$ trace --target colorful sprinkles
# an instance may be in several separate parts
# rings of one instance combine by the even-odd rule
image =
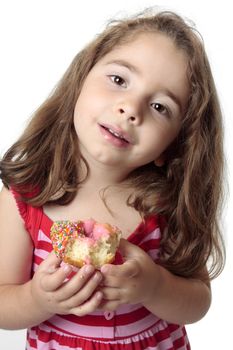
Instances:
[[[52,226],[50,232],[50,236],[53,246],[55,253],[58,257],[62,258],[64,254],[65,249],[69,239],[72,238],[78,238],[76,237],[85,235],[84,227],[82,221],[73,222],[69,221],[65,220],[67,221],[55,221]]]

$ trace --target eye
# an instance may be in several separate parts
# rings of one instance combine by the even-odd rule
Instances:
[[[126,83],[125,81],[121,76],[117,75],[110,75],[110,78],[114,84],[121,86],[126,87]]]
[[[159,113],[165,115],[170,116],[170,110],[164,105],[160,103],[159,103],[155,102],[157,103],[152,103],[151,105],[153,109],[157,111]]]

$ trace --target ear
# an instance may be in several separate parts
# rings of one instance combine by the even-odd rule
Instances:
[[[155,161],[154,159],[154,164],[158,167],[162,167],[165,163],[165,159],[166,161],[165,156],[163,152]]]

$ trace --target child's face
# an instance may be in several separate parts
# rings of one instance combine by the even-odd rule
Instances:
[[[90,165],[98,163],[116,167],[128,172],[152,161],[160,162],[165,150],[178,134],[186,106],[189,92],[187,77],[187,61],[184,53],[176,48],[171,39],[161,34],[153,33],[143,33],[130,42],[116,48],[102,58],[90,71],[85,81],[75,107],[74,122],[79,141],[81,153]]]

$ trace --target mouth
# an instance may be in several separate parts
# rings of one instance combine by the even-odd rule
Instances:
[[[103,135],[104,135],[106,139],[113,142],[116,146],[124,147],[128,146],[133,143],[132,142],[128,134],[119,129],[119,128],[104,124],[99,124],[99,126]]]

